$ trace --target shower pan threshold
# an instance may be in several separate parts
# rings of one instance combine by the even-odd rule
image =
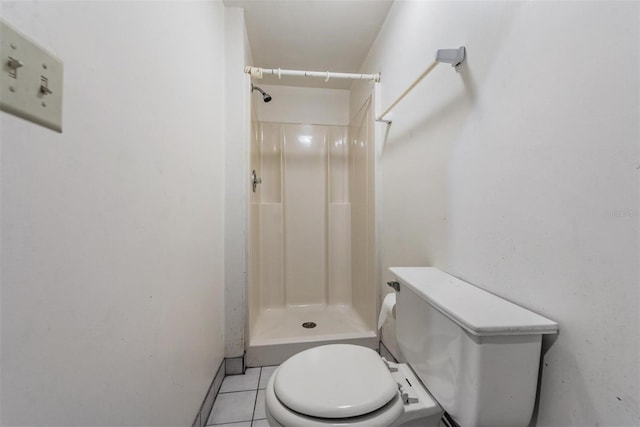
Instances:
[[[321,345],[336,343],[345,343],[361,345],[377,349],[378,343],[376,331],[369,328],[356,312],[349,306],[311,305],[269,309],[260,312],[254,322],[247,350],[246,359],[247,366],[259,366],[278,365],[291,356],[303,350]],[[311,321],[317,325],[311,328],[302,325]]]

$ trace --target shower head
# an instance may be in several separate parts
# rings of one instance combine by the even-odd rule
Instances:
[[[260,88],[251,84],[251,90],[252,92],[255,90],[259,91],[262,95],[263,97],[263,101],[266,103],[271,101],[272,99],[272,97],[270,95]]]

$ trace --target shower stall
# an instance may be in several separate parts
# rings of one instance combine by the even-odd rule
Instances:
[[[246,360],[248,366],[278,364],[300,350],[325,343],[346,342],[377,348],[376,320],[378,297],[375,275],[374,175],[373,118],[370,99],[358,113],[349,118],[349,105],[344,106],[345,117],[343,121],[323,120],[322,114],[308,118],[309,123],[291,123],[295,118],[285,113],[277,114],[253,115],[250,155],[250,170],[255,172],[250,197],[248,252],[248,339]],[[258,105],[254,99],[254,110],[268,111],[275,104],[277,109],[286,110],[287,94],[299,88],[291,88],[280,96],[274,94],[274,103]],[[292,105],[297,110],[306,108]]]

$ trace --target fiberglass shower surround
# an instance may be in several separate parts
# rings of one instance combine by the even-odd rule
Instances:
[[[261,253],[264,271],[261,275],[263,294],[260,301],[268,308],[325,304],[334,305],[349,304],[351,299],[346,290],[350,284],[350,241],[347,237],[350,226],[350,205],[348,201],[346,143],[347,127],[262,123],[262,168],[263,184],[260,190],[261,208]],[[273,252],[282,252],[282,258],[276,257]]]
[[[349,341],[372,347],[377,346],[375,325],[377,307],[373,255],[373,199],[372,172],[373,148],[369,141],[373,120],[372,112],[366,111],[358,126],[313,125],[267,122],[255,122],[251,152],[251,168],[257,170],[262,180],[255,193],[251,192],[250,222],[252,226],[249,248],[249,344],[247,351],[247,364],[279,364],[307,343],[320,344],[339,341]]]

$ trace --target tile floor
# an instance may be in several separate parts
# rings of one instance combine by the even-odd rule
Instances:
[[[257,368],[248,368],[244,375],[235,375],[225,377],[215,401],[210,415],[206,425],[210,425],[230,427],[268,427],[264,407],[264,390],[270,377],[278,366]]]

